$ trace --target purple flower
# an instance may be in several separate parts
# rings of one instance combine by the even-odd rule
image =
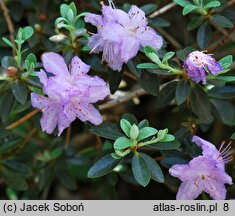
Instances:
[[[105,81],[96,76],[92,77],[86,74],[91,67],[81,61],[78,57],[74,57],[71,62],[70,68],[68,69],[62,56],[52,52],[43,54],[42,59],[43,64],[46,71],[52,74],[52,75],[48,77],[45,71],[41,70],[38,74],[40,81],[43,85],[43,93],[48,96],[41,96],[35,93],[31,93],[32,106],[42,110],[43,112],[41,120],[41,124],[42,130],[50,134],[54,131],[54,130],[58,125],[58,136],[62,133],[64,129],[68,127],[77,117],[82,121],[88,121],[96,125],[102,124],[102,118],[99,111],[91,104],[103,99],[110,93]]]
[[[109,66],[114,70],[121,71],[123,63],[126,63],[135,56],[137,55],[139,48],[148,45],[158,50],[160,49],[163,43],[162,37],[157,34],[153,28],[147,26],[147,20],[143,11],[136,6],[132,6],[128,13],[118,9],[114,9],[110,6],[103,6],[102,11],[102,15],[89,14],[85,17],[85,21],[88,22],[97,27],[97,34],[95,34],[90,38],[89,45],[94,53],[103,52],[102,60],[107,62]]]
[[[178,191],[176,198],[182,200],[187,200],[196,199],[203,191],[207,193],[214,199],[218,200],[225,199],[226,195],[226,191],[225,184],[232,184],[232,180],[230,176],[226,173],[223,165],[231,160],[230,156],[230,144],[224,148],[224,142],[218,152],[214,145],[200,138],[201,137],[194,136],[192,140],[203,149],[203,156],[199,156],[191,160],[189,164],[179,165],[175,165],[171,167],[169,171],[172,176],[179,178],[182,182]]]
[[[223,70],[223,69],[219,62],[216,61],[211,55],[203,53],[204,52],[198,51],[194,51],[189,54],[184,63],[184,66],[182,66],[186,69],[187,73],[187,74],[194,82],[199,83],[201,80],[203,84],[206,84],[206,74],[216,74],[221,71]]]

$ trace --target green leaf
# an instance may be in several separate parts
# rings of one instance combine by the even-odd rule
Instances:
[[[200,48],[203,49],[207,46],[211,39],[212,35],[212,31],[211,26],[208,22],[204,22],[199,28],[197,34],[197,42]]]
[[[75,190],[77,188],[76,181],[75,177],[71,175],[71,174],[68,170],[67,168],[62,165],[58,164],[56,167],[56,175],[61,184],[66,188],[70,190]]]
[[[204,9],[214,8],[217,7],[218,7],[222,4],[218,1],[212,1],[208,2],[208,3],[204,5]]]
[[[121,150],[132,146],[133,145],[133,141],[125,137],[119,137],[114,143],[114,149]]]
[[[151,178],[156,181],[162,183],[164,183],[164,176],[162,171],[160,167],[155,160],[154,160],[146,154],[142,153],[140,153],[140,154],[145,161],[146,162],[151,174]]]
[[[198,85],[195,85],[191,90],[190,99],[192,107],[193,112],[199,116],[199,117],[203,119],[207,119],[210,115],[211,111],[211,105],[206,93],[203,89],[203,88]]]
[[[140,141],[154,135],[158,132],[155,128],[151,127],[145,127],[141,129],[139,133],[138,141]]]
[[[74,16],[77,16],[77,10],[76,6],[74,2],[73,2],[71,3],[70,3],[69,7],[73,12]]]
[[[226,56],[223,58],[219,60],[219,62],[224,70],[229,69],[233,61],[233,56],[231,55],[227,55],[229,56]]]
[[[16,63],[15,58],[14,58],[10,56],[4,56],[1,60],[1,64],[3,68],[8,69],[8,67],[12,66],[16,66]]]
[[[235,86],[230,85],[229,87],[229,85],[227,86],[219,87],[215,87],[208,91],[208,96],[213,98],[220,99],[231,99],[235,97]]]
[[[145,4],[147,5],[143,5],[143,6],[139,8],[144,11],[146,15],[148,15],[155,11],[157,9],[157,5],[155,4]]]
[[[7,38],[3,37],[2,40],[11,47],[14,48],[15,48],[14,44],[9,40]]]
[[[24,177],[20,175],[5,169],[4,169],[2,173],[1,174],[5,183],[11,187],[16,190],[23,191],[27,190],[28,189],[28,185]]]
[[[213,106],[213,111],[216,117],[223,123],[230,126],[234,126],[235,124],[235,106],[230,103],[225,101],[217,100],[213,100],[211,101]]]
[[[184,0],[174,0],[174,2],[183,7],[188,6],[186,5],[190,4],[188,1]]]
[[[202,24],[205,19],[203,16],[198,16],[200,17],[195,17],[191,19],[187,27],[188,32],[189,31],[194,29],[198,27]]]
[[[146,186],[149,184],[151,178],[151,174],[147,164],[143,158],[142,158],[140,154],[135,154],[133,158],[132,159],[132,170],[134,177],[139,184],[145,187]]]
[[[123,135],[116,125],[113,123],[109,122],[105,122],[98,126],[99,127],[94,126],[89,129],[90,132],[102,137],[113,140],[115,140],[122,136],[123,136]]]
[[[0,104],[0,116],[3,122],[6,122],[7,119],[9,114],[10,114],[15,100],[14,101],[14,97],[13,94],[9,91],[8,91],[4,93],[1,99]]]
[[[216,76],[216,78],[215,79],[219,81],[228,82],[235,82],[235,76]]]
[[[60,7],[60,11],[61,15],[63,18],[67,18],[67,15],[70,8],[69,7],[67,4],[62,4]]]
[[[145,127],[149,127],[149,121],[146,119],[142,120],[138,125],[139,130],[140,130]]]
[[[158,55],[157,51],[153,48],[150,46],[145,46],[144,48],[144,52],[147,57],[151,58],[151,55],[149,54],[153,54],[151,53]]]
[[[233,24],[230,20],[223,16],[219,15],[214,15],[213,17],[212,15],[211,21],[216,24],[222,27],[227,28],[232,28],[233,26]]]
[[[170,142],[175,140],[175,137],[174,136],[170,134],[166,134],[165,137],[160,141],[163,142]]]
[[[137,68],[142,69],[156,69],[160,67],[156,64],[152,63],[140,63],[142,64],[138,64],[137,67]]]
[[[33,63],[35,66],[37,62],[37,60],[36,56],[32,53],[31,53],[26,57],[26,61],[30,62],[28,63]]]
[[[10,170],[16,173],[18,173],[24,175],[29,175],[31,171],[29,167],[23,163],[19,161],[15,160],[7,160],[3,161],[4,168],[5,167]]]
[[[33,35],[34,31],[32,27],[30,26],[26,26],[28,27],[24,27],[22,30],[22,38],[24,41],[28,39]]]
[[[127,65],[129,69],[135,76],[139,78],[141,75],[141,70],[136,66],[137,64],[138,66],[139,62],[137,58],[133,58],[127,62]]]
[[[230,138],[234,140],[235,140],[235,131],[231,136]]]
[[[108,68],[109,76],[109,85],[111,93],[112,94],[114,94],[118,88],[122,80],[124,72],[124,70],[123,70],[119,72],[111,70],[113,69]]]
[[[149,19],[149,25],[154,28],[161,27],[169,27],[171,25],[170,22],[164,19],[159,17],[154,17],[156,18]]]
[[[9,141],[5,143],[1,143],[0,148],[0,154],[3,154],[10,151],[15,148],[17,148],[17,147],[20,143],[20,139],[17,138],[13,140],[7,140]]]
[[[147,71],[142,71],[141,76],[138,80],[138,81],[143,89],[147,91],[150,94],[156,96],[158,94],[159,88],[159,84],[158,75],[146,72]]]
[[[189,82],[186,80],[182,80],[178,82],[175,94],[176,101],[178,105],[179,105],[185,102],[190,92],[191,87],[190,82]]]
[[[130,137],[132,140],[136,140],[138,138],[139,134],[139,130],[136,124],[134,124],[131,126],[130,133]]]
[[[176,81],[172,81],[174,82],[171,82],[164,86],[161,91],[160,91],[158,96],[157,99],[157,106],[158,108],[162,108],[166,106],[174,99],[175,95],[175,91],[177,86],[177,82]]]
[[[128,138],[129,136],[130,138],[130,132],[131,126],[130,122],[125,119],[121,119],[120,121],[120,125],[122,129]]]
[[[168,129],[162,129],[164,130],[159,130],[157,136],[158,140],[160,141],[164,139],[168,132]]]
[[[199,7],[195,5],[189,4],[185,6],[182,13],[184,14],[182,15],[186,15],[193,11],[197,9],[199,9]]]
[[[178,149],[180,147],[180,143],[176,140],[168,142],[158,142],[154,144],[153,144],[149,147],[155,148],[161,150],[167,150]]]
[[[176,52],[177,57],[182,61],[185,61],[186,57],[192,52],[196,50],[192,47],[187,47],[183,49]]]
[[[133,114],[127,113],[123,114],[123,115],[121,119],[124,119],[130,122],[131,125],[135,124],[138,125],[138,122],[136,118]]]
[[[111,156],[111,154],[108,154],[100,159],[89,169],[88,173],[88,177],[91,178],[97,178],[105,175],[110,172],[120,163],[121,159],[116,159]]]
[[[27,88],[25,84],[18,80],[15,81],[11,83],[11,88],[16,100],[23,105],[26,103],[27,99]]]
[[[175,52],[171,52],[173,51],[166,53],[163,58],[162,62],[164,63],[168,62],[168,60],[172,58],[175,54]]]
[[[69,9],[68,12],[67,16],[69,21],[72,22],[74,20],[75,16],[72,9]]]

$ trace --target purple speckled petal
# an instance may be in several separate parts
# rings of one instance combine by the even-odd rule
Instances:
[[[90,69],[90,66],[81,61],[81,59],[76,56],[74,57],[73,58],[71,62],[70,68],[70,72],[72,76],[72,79],[78,79],[78,77],[82,75],[87,73]]]
[[[130,26],[136,28],[139,26],[146,27],[148,23],[146,18],[145,15],[144,11],[143,11],[135,5],[132,5],[131,8],[128,13],[131,19],[131,23]]]
[[[226,197],[226,189],[223,183],[221,183],[213,179],[210,179],[210,181],[204,181],[203,183],[204,191],[210,195],[214,200],[224,200]]]

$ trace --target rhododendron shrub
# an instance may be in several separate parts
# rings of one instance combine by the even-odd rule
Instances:
[[[229,1],[214,1],[210,0],[190,1],[179,0],[169,1],[131,1],[124,3],[117,1],[80,1],[76,3],[42,2],[0,1],[0,29],[1,42],[0,56],[1,60],[0,73],[0,199],[178,199],[182,200],[201,199],[234,199],[235,193],[233,185],[235,173],[233,160],[235,115],[235,81],[233,56],[235,52],[233,3]]]

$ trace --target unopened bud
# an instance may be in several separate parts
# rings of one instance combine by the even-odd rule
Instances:
[[[7,72],[8,76],[12,77],[16,77],[18,72],[18,69],[16,67],[10,66],[12,67],[8,67]]]
[[[66,35],[62,34],[57,34],[59,35],[54,35],[49,38],[50,41],[56,42],[60,42],[66,39],[68,37]]]

